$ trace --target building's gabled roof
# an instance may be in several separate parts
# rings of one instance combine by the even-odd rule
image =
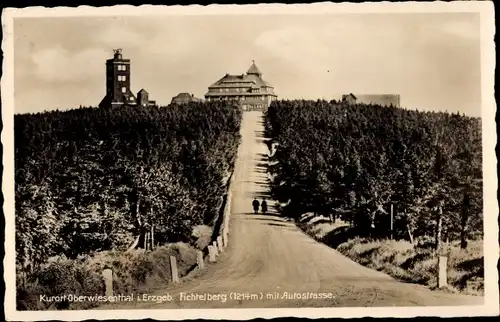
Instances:
[[[172,98],[172,102],[189,102],[193,101],[198,102],[204,101],[201,99],[193,96],[195,95],[186,92],[182,92]]]
[[[343,99],[344,99],[350,96],[351,97],[355,99],[357,99],[357,98],[353,93],[349,93],[349,94],[342,95]]]
[[[194,95],[192,95],[186,92],[181,92],[183,93],[180,93],[176,96],[174,97],[179,98],[190,98]]]
[[[260,87],[264,86],[269,87],[274,87],[272,85],[265,81],[259,76],[254,74],[249,75],[242,75],[244,76],[236,75],[227,75],[223,77],[208,87],[210,88],[214,88],[239,87],[243,86],[254,87]]]
[[[148,93],[145,89],[141,89],[138,93],[147,93],[148,95]]]
[[[256,66],[254,61],[253,61],[251,66],[247,72],[248,75],[260,75],[258,76],[262,75],[262,74],[258,67]]]

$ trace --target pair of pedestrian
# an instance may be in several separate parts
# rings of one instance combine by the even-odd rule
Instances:
[[[256,199],[253,200],[252,204],[254,212],[254,214],[257,214],[260,206],[263,214],[265,214],[267,211],[267,203],[265,197],[261,203]]]

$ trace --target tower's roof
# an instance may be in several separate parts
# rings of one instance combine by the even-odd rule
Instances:
[[[255,65],[255,61],[252,61],[252,65],[251,66],[247,72],[247,74],[251,75],[252,74],[260,75],[262,74],[258,67]]]

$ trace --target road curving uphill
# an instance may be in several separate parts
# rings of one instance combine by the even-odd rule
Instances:
[[[266,215],[252,213],[252,201],[255,196],[260,200],[267,194],[267,176],[263,159],[268,151],[263,137],[262,111],[244,112],[241,131],[242,138],[234,175],[229,242],[227,249],[220,256],[217,263],[210,265],[205,274],[199,277],[150,294],[157,300],[123,302],[102,306],[101,309],[233,308],[312,307],[422,306],[483,305],[484,297],[454,294],[430,290],[423,286],[399,282],[385,274],[362,266],[345,257],[335,250],[310,238],[289,221],[270,210]]]

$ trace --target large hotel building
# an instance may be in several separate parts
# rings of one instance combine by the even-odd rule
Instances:
[[[262,73],[255,64],[254,61],[246,74],[236,75],[227,74],[209,87],[205,97],[206,101],[231,100],[235,100],[239,101],[243,110],[261,110],[266,109],[270,105],[272,101],[276,100],[277,96],[274,92],[274,87],[262,78]]]

